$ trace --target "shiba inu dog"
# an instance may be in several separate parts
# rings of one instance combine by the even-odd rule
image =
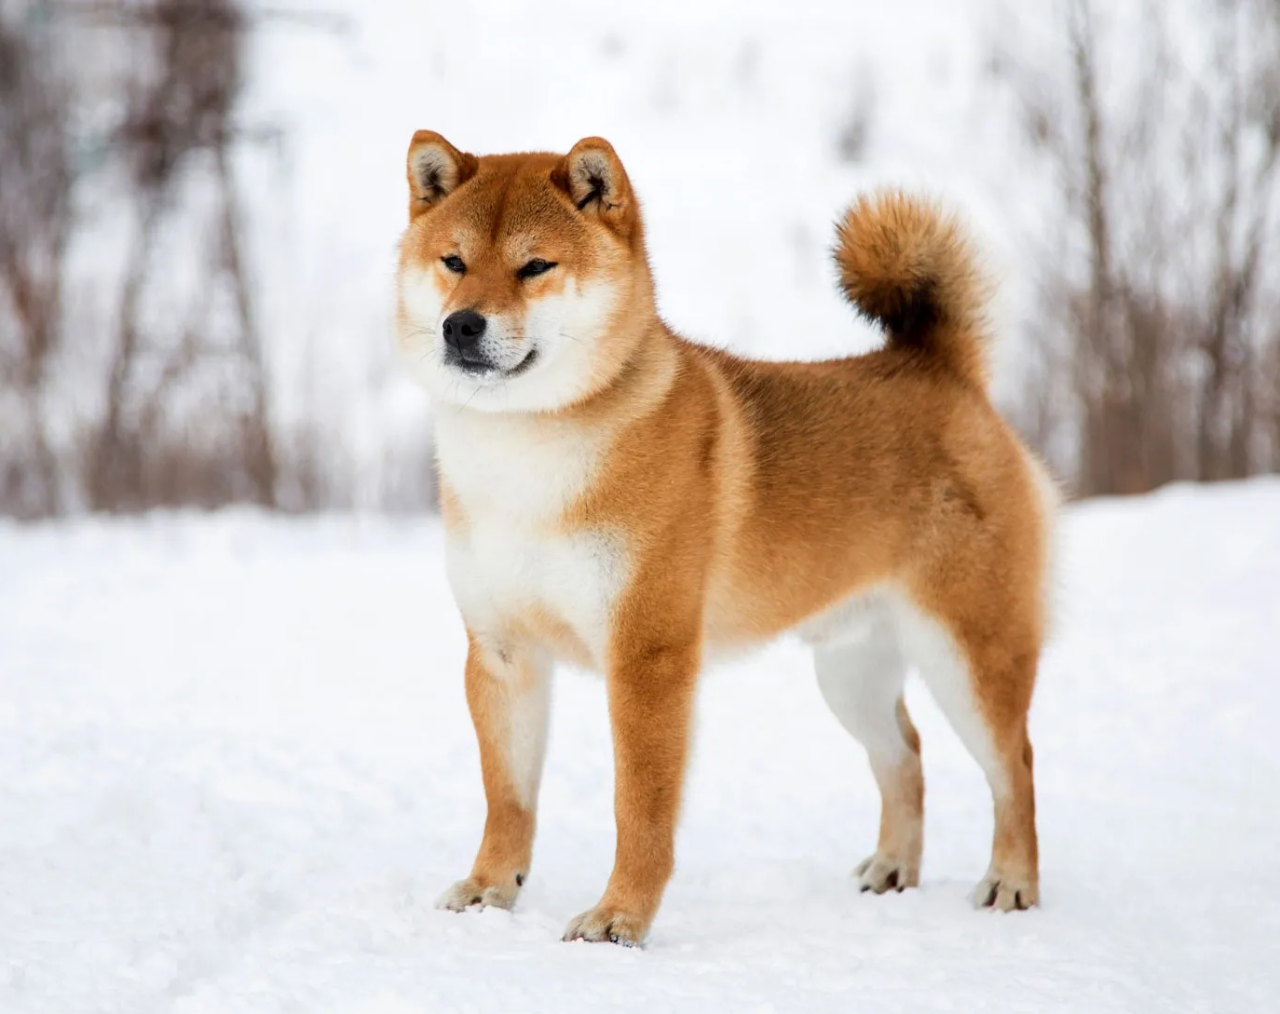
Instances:
[[[598,905],[570,921],[564,939],[643,942],[669,879],[696,680],[704,660],[793,631],[812,644],[819,687],[839,721],[865,748],[883,799],[877,847],[854,871],[864,891],[901,890],[918,884],[922,852],[923,782],[917,735],[901,696],[906,669],[913,664],[985,773],[995,802],[991,865],[973,893],[976,904],[1007,911],[1036,905],[1039,891],[1032,758],[1026,718],[1046,628],[1052,485],[987,399],[986,286],[978,259],[959,225],[928,202],[895,193],[860,198],[840,222],[835,256],[844,293],[860,312],[883,326],[888,341],[872,354],[826,362],[757,362],[680,339],[657,315],[639,202],[610,143],[593,136],[566,154],[468,155],[434,132],[418,131],[408,151],[409,223],[399,251],[397,322],[399,353],[433,395],[448,575],[470,639],[464,679],[480,753],[488,816],[471,874],[443,893],[440,907],[512,906],[529,871],[547,727],[551,665],[559,658],[601,671],[607,682],[616,776],[616,864]]]

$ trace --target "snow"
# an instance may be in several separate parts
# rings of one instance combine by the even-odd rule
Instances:
[[[970,909],[966,894],[985,868],[992,820],[981,776],[915,679],[907,694],[923,738],[928,800],[924,880],[918,892],[860,896],[848,870],[873,847],[879,805],[864,757],[823,707],[805,650],[789,641],[707,675],[674,878],[645,950],[558,941],[565,921],[597,900],[612,861],[611,766],[602,681],[573,671],[559,676],[535,865],[515,912],[439,913],[431,901],[468,868],[484,817],[478,763],[462,692],[463,635],[445,585],[437,522],[359,518],[281,519],[242,511],[0,528],[0,1012],[280,1012],[807,1011],[1265,1012],[1280,1004],[1275,942],[1280,932],[1280,660],[1280,482],[1271,480],[1075,506],[1064,523],[1060,621],[1033,710],[1043,866],[1043,908],[1009,917]]]

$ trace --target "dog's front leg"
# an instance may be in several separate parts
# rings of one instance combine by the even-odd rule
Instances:
[[[456,883],[437,900],[437,907],[460,911],[474,904],[511,908],[529,870],[535,829],[536,805],[546,745],[550,694],[550,665],[534,652],[509,648],[493,651],[471,635],[465,675],[467,700],[478,739],[487,812],[482,841],[469,877]]]
[[[699,655],[696,639],[674,644],[638,638],[616,651],[607,679],[614,748],[616,841],[615,866],[600,903],[571,921],[563,938],[637,945],[643,941],[660,902],[674,863],[674,834],[686,761]]]

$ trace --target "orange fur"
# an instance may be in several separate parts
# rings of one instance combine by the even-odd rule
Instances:
[[[979,260],[957,222],[932,204],[891,191],[858,198],[837,228],[838,244],[835,253],[843,293],[861,313],[884,327],[892,345],[904,349],[918,348],[929,357],[948,366],[959,377],[984,388],[989,377],[985,351],[983,310],[989,295],[989,285],[978,269]]]
[[[984,287],[976,258],[958,226],[927,203],[895,193],[858,200],[842,223],[837,258],[845,294],[890,333],[887,346],[869,355],[825,362],[756,362],[687,342],[667,328],[656,313],[639,209],[624,169],[607,141],[586,138],[569,153],[472,157],[421,131],[410,150],[411,223],[402,242],[398,334],[405,360],[418,363],[437,395],[443,507],[451,548],[450,575],[469,630],[468,695],[479,738],[490,814],[476,867],[443,901],[451,907],[514,902],[513,876],[528,869],[536,798],[514,799],[508,785],[537,775],[509,768],[542,763],[516,737],[503,746],[509,694],[471,689],[518,677],[554,655],[606,672],[615,753],[617,841],[614,872],[599,904],[570,924],[566,937],[642,941],[669,877],[696,678],[704,655],[744,648],[797,628],[826,653],[838,697],[843,632],[864,607],[902,612],[889,626],[938,663],[935,689],[992,782],[996,821],[992,865],[978,901],[1007,909],[1036,903],[1038,882],[1031,759],[1025,724],[1046,624],[1045,588],[1051,506],[1037,467],[985,396]],[[918,736],[897,693],[877,716],[839,715],[866,743],[883,801],[879,849],[858,871],[869,889],[910,886],[918,880],[924,803]],[[461,308],[478,310],[504,335],[492,354],[535,365],[492,380],[456,377],[440,363],[439,320]],[[525,279],[520,266],[535,255],[555,268]],[[466,262],[461,276],[440,265],[449,255]]]

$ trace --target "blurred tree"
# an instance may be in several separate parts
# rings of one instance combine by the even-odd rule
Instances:
[[[68,131],[70,99],[57,57],[47,32],[36,23],[38,12],[25,5],[0,4],[0,404],[0,420],[12,419],[0,440],[0,509],[24,518],[59,513],[65,503],[55,454],[50,442],[44,404],[49,367],[60,346],[64,264],[72,227],[72,141]]]
[[[128,164],[139,223],[125,272],[118,324],[118,340],[109,372],[104,418],[92,452],[88,485],[91,505],[106,510],[131,509],[157,502],[247,500],[269,506],[276,503],[276,469],[268,386],[261,339],[252,310],[251,287],[246,271],[230,149],[241,135],[233,120],[242,80],[242,59],[248,23],[231,0],[154,0],[149,5],[122,5],[117,14],[122,24],[151,43],[154,59],[140,62],[125,88],[126,108],[115,139]],[[234,338],[215,342],[207,325],[189,321],[177,343],[170,342],[161,367],[140,377],[139,364],[149,344],[143,321],[143,293],[155,264],[151,255],[162,220],[175,212],[174,193],[184,173],[199,154],[207,156],[213,164],[212,196],[216,205],[216,274],[207,283],[228,285],[235,310]],[[159,449],[153,436],[167,396],[180,379],[207,365],[213,359],[234,389],[221,391],[226,448],[185,475],[173,473],[184,462],[172,455],[160,456],[160,474],[148,475],[148,453]],[[97,11],[107,14],[113,5],[98,4]]]
[[[263,338],[254,306],[254,277],[247,248],[250,230],[235,169],[242,146],[276,142],[282,133],[272,124],[245,125],[238,116],[249,35],[267,18],[342,32],[345,20],[300,9],[245,8],[234,0],[136,0],[132,2],[0,0],[0,512],[23,517],[45,516],[82,505],[113,512],[166,504],[248,502],[279,506],[281,459]],[[75,241],[108,222],[119,252],[90,243],[95,287],[110,308],[77,320],[76,341],[69,342],[70,314],[68,267]],[[290,465],[293,476],[317,475],[316,447],[298,442]],[[291,507],[316,506],[322,494],[319,483],[294,482]]]
[[[1276,381],[1280,348],[1280,81],[1280,4],[1272,0],[1198,0],[1193,4],[1127,6],[1137,20],[1115,46],[1114,6],[1103,13],[1087,0],[1069,0],[1064,9],[1065,73],[1000,60],[1013,67],[1028,135],[1054,165],[1065,226],[1055,249],[1044,250],[1044,274],[1033,324],[1042,357],[1031,428],[1082,494],[1141,492],[1170,481],[1236,478],[1280,468],[1280,403]],[[1072,435],[1054,445],[1051,434],[1067,429]]]

